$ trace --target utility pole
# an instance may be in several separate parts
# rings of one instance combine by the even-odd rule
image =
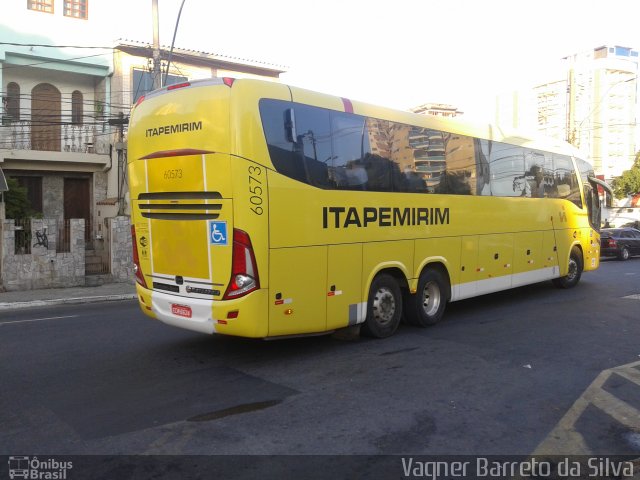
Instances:
[[[575,79],[573,66],[571,66],[568,73],[567,88],[567,100],[566,98],[567,111],[566,138],[567,142],[577,146],[577,142],[575,124]]]
[[[108,122],[109,126],[118,126],[118,139],[115,144],[115,148],[118,156],[117,176],[118,176],[117,180],[118,190],[117,194],[118,202],[118,210],[117,215],[119,216],[124,215],[124,187],[126,175],[126,164],[124,136],[124,126],[128,124],[128,118],[125,118],[123,112],[119,112],[119,115],[117,119],[109,119]]]
[[[153,90],[161,88],[162,84],[161,67],[159,36],[159,25],[158,4],[158,0],[152,0],[152,11],[153,33],[153,68],[152,72],[153,80]]]

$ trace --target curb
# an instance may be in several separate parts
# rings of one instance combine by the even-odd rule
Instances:
[[[40,300],[21,302],[10,302],[0,303],[0,311],[18,310],[21,309],[43,307],[54,305],[69,304],[77,304],[114,301],[129,300],[138,298],[136,294],[116,294],[112,295],[106,295],[86,297],[65,298],[45,300]]]

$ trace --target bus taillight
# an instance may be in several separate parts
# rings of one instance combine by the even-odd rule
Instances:
[[[181,82],[183,83],[174,84],[167,87],[167,90],[173,90],[190,86],[192,84],[189,82]]]
[[[257,267],[254,253],[249,235],[245,232],[238,229],[234,229],[233,234],[232,269],[231,277],[229,285],[223,299],[239,298],[259,288],[259,281]]]
[[[137,245],[136,235],[135,230],[135,226],[131,224],[132,243],[133,255],[134,269],[136,280],[143,288],[148,288],[140,267]]]

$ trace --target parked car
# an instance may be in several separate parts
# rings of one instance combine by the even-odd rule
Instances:
[[[636,220],[636,221],[629,222],[622,225],[621,224],[621,228],[626,228],[624,227],[633,228],[637,230],[640,230],[640,221]]]
[[[622,260],[627,260],[631,256],[636,255],[640,255],[640,230],[632,228],[609,228],[601,230],[601,256],[615,256]]]

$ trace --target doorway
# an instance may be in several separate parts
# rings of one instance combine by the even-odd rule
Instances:
[[[64,219],[66,224],[72,218],[85,219],[85,241],[88,245],[91,241],[91,226],[90,203],[90,178],[64,178]]]
[[[41,83],[32,89],[31,132],[31,142],[33,150],[44,151],[61,151],[61,95],[59,90],[55,87],[47,83]]]

